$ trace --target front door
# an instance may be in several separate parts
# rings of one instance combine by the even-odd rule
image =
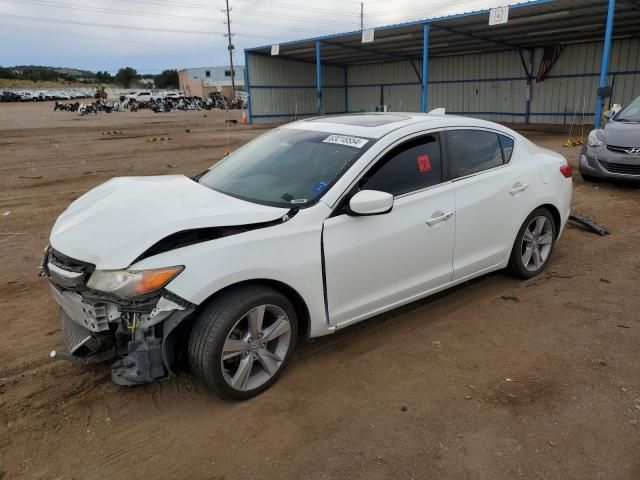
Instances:
[[[332,325],[356,321],[408,302],[451,281],[454,238],[454,195],[452,182],[443,182],[440,139],[436,133],[411,139],[397,146],[375,164],[359,182],[358,189],[377,190],[394,194],[394,207],[389,213],[371,216],[355,216],[339,211],[324,222],[323,240],[329,320]]]

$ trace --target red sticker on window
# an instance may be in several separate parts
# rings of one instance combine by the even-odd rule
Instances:
[[[431,171],[431,166],[430,159],[428,155],[419,155],[417,158],[418,165],[420,173],[425,173]]]

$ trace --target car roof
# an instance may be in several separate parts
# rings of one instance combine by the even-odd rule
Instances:
[[[509,131],[506,127],[492,122],[468,117],[453,115],[430,113],[399,112],[391,113],[363,113],[332,115],[311,118],[287,124],[280,128],[325,132],[343,135],[351,135],[378,139],[390,132],[401,128],[413,126],[415,130],[448,127],[478,127]]]

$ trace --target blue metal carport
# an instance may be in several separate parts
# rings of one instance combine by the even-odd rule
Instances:
[[[509,20],[506,24],[488,26],[489,10],[484,10],[375,28],[375,41],[363,44],[360,31],[331,35],[279,44],[279,55],[271,56],[271,45],[244,50],[250,121],[284,121],[305,116],[368,110],[371,106],[390,102],[395,109],[427,111],[431,102],[431,90],[452,90],[441,94],[437,106],[447,107],[447,111],[505,121],[524,122],[550,120],[562,123],[579,108],[572,109],[577,83],[582,91],[582,114],[593,118],[597,126],[600,121],[605,99],[594,98],[596,86],[605,86],[609,79],[624,78],[624,98],[640,85],[640,59],[637,47],[640,34],[640,9],[634,0],[603,0],[534,0],[510,5]],[[615,25],[615,37],[630,53],[618,55],[619,69],[609,72]],[[442,102],[455,103],[460,95],[470,100],[453,109]],[[585,66],[597,56],[600,67],[588,70]],[[474,62],[480,62],[475,77],[467,66]],[[472,108],[473,103],[486,106],[503,105],[502,108]],[[449,68],[448,64],[458,63],[456,57],[464,58],[457,68]],[[505,98],[492,104],[492,95],[501,95]],[[584,111],[587,98],[595,111]],[[392,71],[403,69],[411,73],[402,75]],[[509,98],[501,93],[507,89],[513,92]],[[588,58],[582,67],[578,57]],[[456,78],[446,78],[445,69]],[[437,79],[428,77],[432,72],[438,74]],[[554,99],[554,95],[562,95],[563,101]],[[309,94],[313,91],[314,109]],[[369,84],[356,78],[372,80]],[[419,87],[418,103],[414,102]],[[532,99],[534,84],[536,96]]]

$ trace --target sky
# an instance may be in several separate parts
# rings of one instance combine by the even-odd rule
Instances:
[[[158,73],[164,69],[228,65],[225,0],[0,0],[0,66],[27,65],[44,65],[116,72],[120,67],[130,66],[142,73]],[[232,36],[235,47],[234,63],[244,64],[243,49],[328,34],[357,30],[360,26],[360,0],[229,0]],[[364,0],[364,28],[505,5],[509,0]]]

